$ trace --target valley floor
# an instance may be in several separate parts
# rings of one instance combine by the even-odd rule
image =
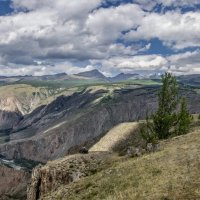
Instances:
[[[200,175],[199,171],[200,167],[200,127],[196,127],[191,133],[164,141],[161,142],[161,150],[155,153],[147,154],[137,158],[126,158],[122,157],[120,160],[116,159],[111,166],[91,176],[86,177],[77,182],[72,183],[66,186],[62,186],[54,192],[48,194],[41,199],[48,200],[62,199],[73,200],[99,200],[143,200],[147,199],[148,200],[196,200],[200,199]]]

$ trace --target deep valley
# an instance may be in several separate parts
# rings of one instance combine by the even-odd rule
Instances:
[[[71,83],[68,85],[63,85],[65,74],[52,76],[46,78],[42,77],[30,77],[26,77],[26,83],[14,82],[0,87],[0,146],[1,164],[0,173],[5,174],[9,173],[18,180],[23,180],[23,184],[19,186],[18,190],[14,190],[15,185],[10,186],[13,190],[13,195],[23,194],[18,199],[25,198],[26,193],[25,188],[29,180],[32,169],[39,164],[44,164],[49,161],[59,159],[71,154],[78,153],[81,147],[90,148],[102,138],[110,129],[119,124],[125,122],[138,122],[155,111],[157,107],[157,93],[160,87],[160,79],[136,79],[131,76],[125,76],[125,80],[121,80],[124,75],[112,80],[108,79],[96,71],[81,74],[80,80],[89,79],[89,82],[78,85]],[[187,97],[190,113],[195,114],[200,113],[200,86],[196,83],[188,81],[188,79],[180,77],[180,81],[181,95]],[[8,195],[3,197],[8,199]],[[49,78],[51,82],[49,85]]]

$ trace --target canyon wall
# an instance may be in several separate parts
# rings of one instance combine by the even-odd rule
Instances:
[[[0,166],[0,199],[3,200],[12,199],[21,200],[26,199],[26,189],[28,182],[30,179],[31,175],[27,172],[20,170],[16,170],[12,168],[9,168],[5,166]]]
[[[37,127],[35,136],[19,140],[14,140],[8,143],[0,145],[0,154],[10,159],[17,158],[17,159],[24,158],[44,162],[62,157],[72,152],[77,152],[80,146],[93,142],[100,137],[117,124],[123,122],[136,121],[140,119],[144,119],[146,116],[147,110],[149,114],[156,110],[157,105],[156,88],[150,88],[146,89],[124,90],[115,91],[116,98],[107,100],[106,102],[93,105],[94,100],[99,97],[98,93],[93,94],[83,93],[76,94],[70,97],[60,97],[55,101],[38,111],[35,119],[28,129],[25,130],[25,134]],[[185,91],[184,95],[188,97],[190,111],[193,113],[200,113],[200,95],[191,91]],[[27,120],[32,119],[27,116]]]

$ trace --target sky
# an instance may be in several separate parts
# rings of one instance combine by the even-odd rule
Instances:
[[[168,71],[178,75],[185,74],[200,74],[200,0],[73,0],[69,1],[65,0],[0,0],[0,75],[38,75],[62,73],[73,74],[94,69],[97,69],[107,76],[113,76],[119,73],[133,73],[137,72],[144,73],[156,73]]]

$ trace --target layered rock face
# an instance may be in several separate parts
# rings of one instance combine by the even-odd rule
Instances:
[[[18,138],[18,140],[14,140],[6,144],[0,145],[0,153],[6,157],[11,159],[16,158],[24,158],[43,162],[65,156],[73,150],[77,150],[81,146],[92,142],[103,135],[114,126],[122,122],[134,121],[145,118],[147,109],[149,113],[155,111],[157,103],[157,97],[156,96],[157,88],[142,88],[136,89],[118,90],[114,91],[114,97],[110,99],[104,99],[104,101],[96,104],[94,103],[96,99],[101,98],[107,91],[97,91],[94,93],[84,91],[67,97],[62,96],[50,104],[46,106],[39,108],[20,122],[20,127],[25,130],[14,133],[12,138]],[[190,110],[193,113],[199,113],[200,111],[199,101],[200,95],[191,91],[185,91],[185,95],[188,97]]]
[[[22,119],[23,119],[25,115],[29,114],[37,108],[43,105],[45,105],[55,100],[55,97],[59,96],[64,93],[65,94],[70,94],[74,92],[72,91],[65,91],[65,89],[61,88],[54,89],[43,87],[36,87],[24,84],[17,84],[15,85],[9,85],[0,87],[0,95],[1,93],[0,100],[0,132],[11,129],[17,126]]]
[[[21,121],[23,117],[22,113],[20,112],[19,107],[20,103],[19,102],[16,98],[12,97],[5,97],[0,99],[0,130],[7,131],[11,129]]]
[[[28,187],[27,194],[27,200],[36,200],[43,197],[46,194],[50,192],[55,191],[58,187],[62,185],[66,185],[72,182],[77,181],[83,177],[91,175],[95,173],[103,167],[108,161],[107,160],[111,158],[111,154],[105,152],[97,153],[92,153],[85,155],[80,154],[68,156],[62,159],[49,162],[44,166],[38,166],[33,170],[31,179],[31,183]]]
[[[16,112],[2,111],[0,109],[0,130],[4,131],[5,132],[10,130],[21,121],[23,117],[21,113],[20,112]]]
[[[101,97],[102,93],[97,92],[93,94],[88,92],[76,94],[70,97],[60,97],[54,102],[38,111],[31,117],[27,116],[26,120],[22,124],[29,124],[29,127],[25,130],[27,135],[29,131],[36,129],[35,136],[28,138],[11,142],[0,146],[0,153],[9,159],[16,158],[25,158],[45,162],[49,160],[58,158],[66,155],[73,149],[86,143],[90,142],[104,134],[116,124],[127,121],[134,121],[145,117],[147,108],[151,112],[156,108],[156,99],[154,93],[140,89],[142,90],[115,91],[116,98],[107,101],[103,103],[93,104],[94,100]],[[21,135],[20,132],[15,134]]]
[[[0,166],[0,198],[1,200],[14,199],[26,199],[26,188],[31,175],[27,172],[20,170],[16,170],[12,168],[9,168],[5,166]]]

